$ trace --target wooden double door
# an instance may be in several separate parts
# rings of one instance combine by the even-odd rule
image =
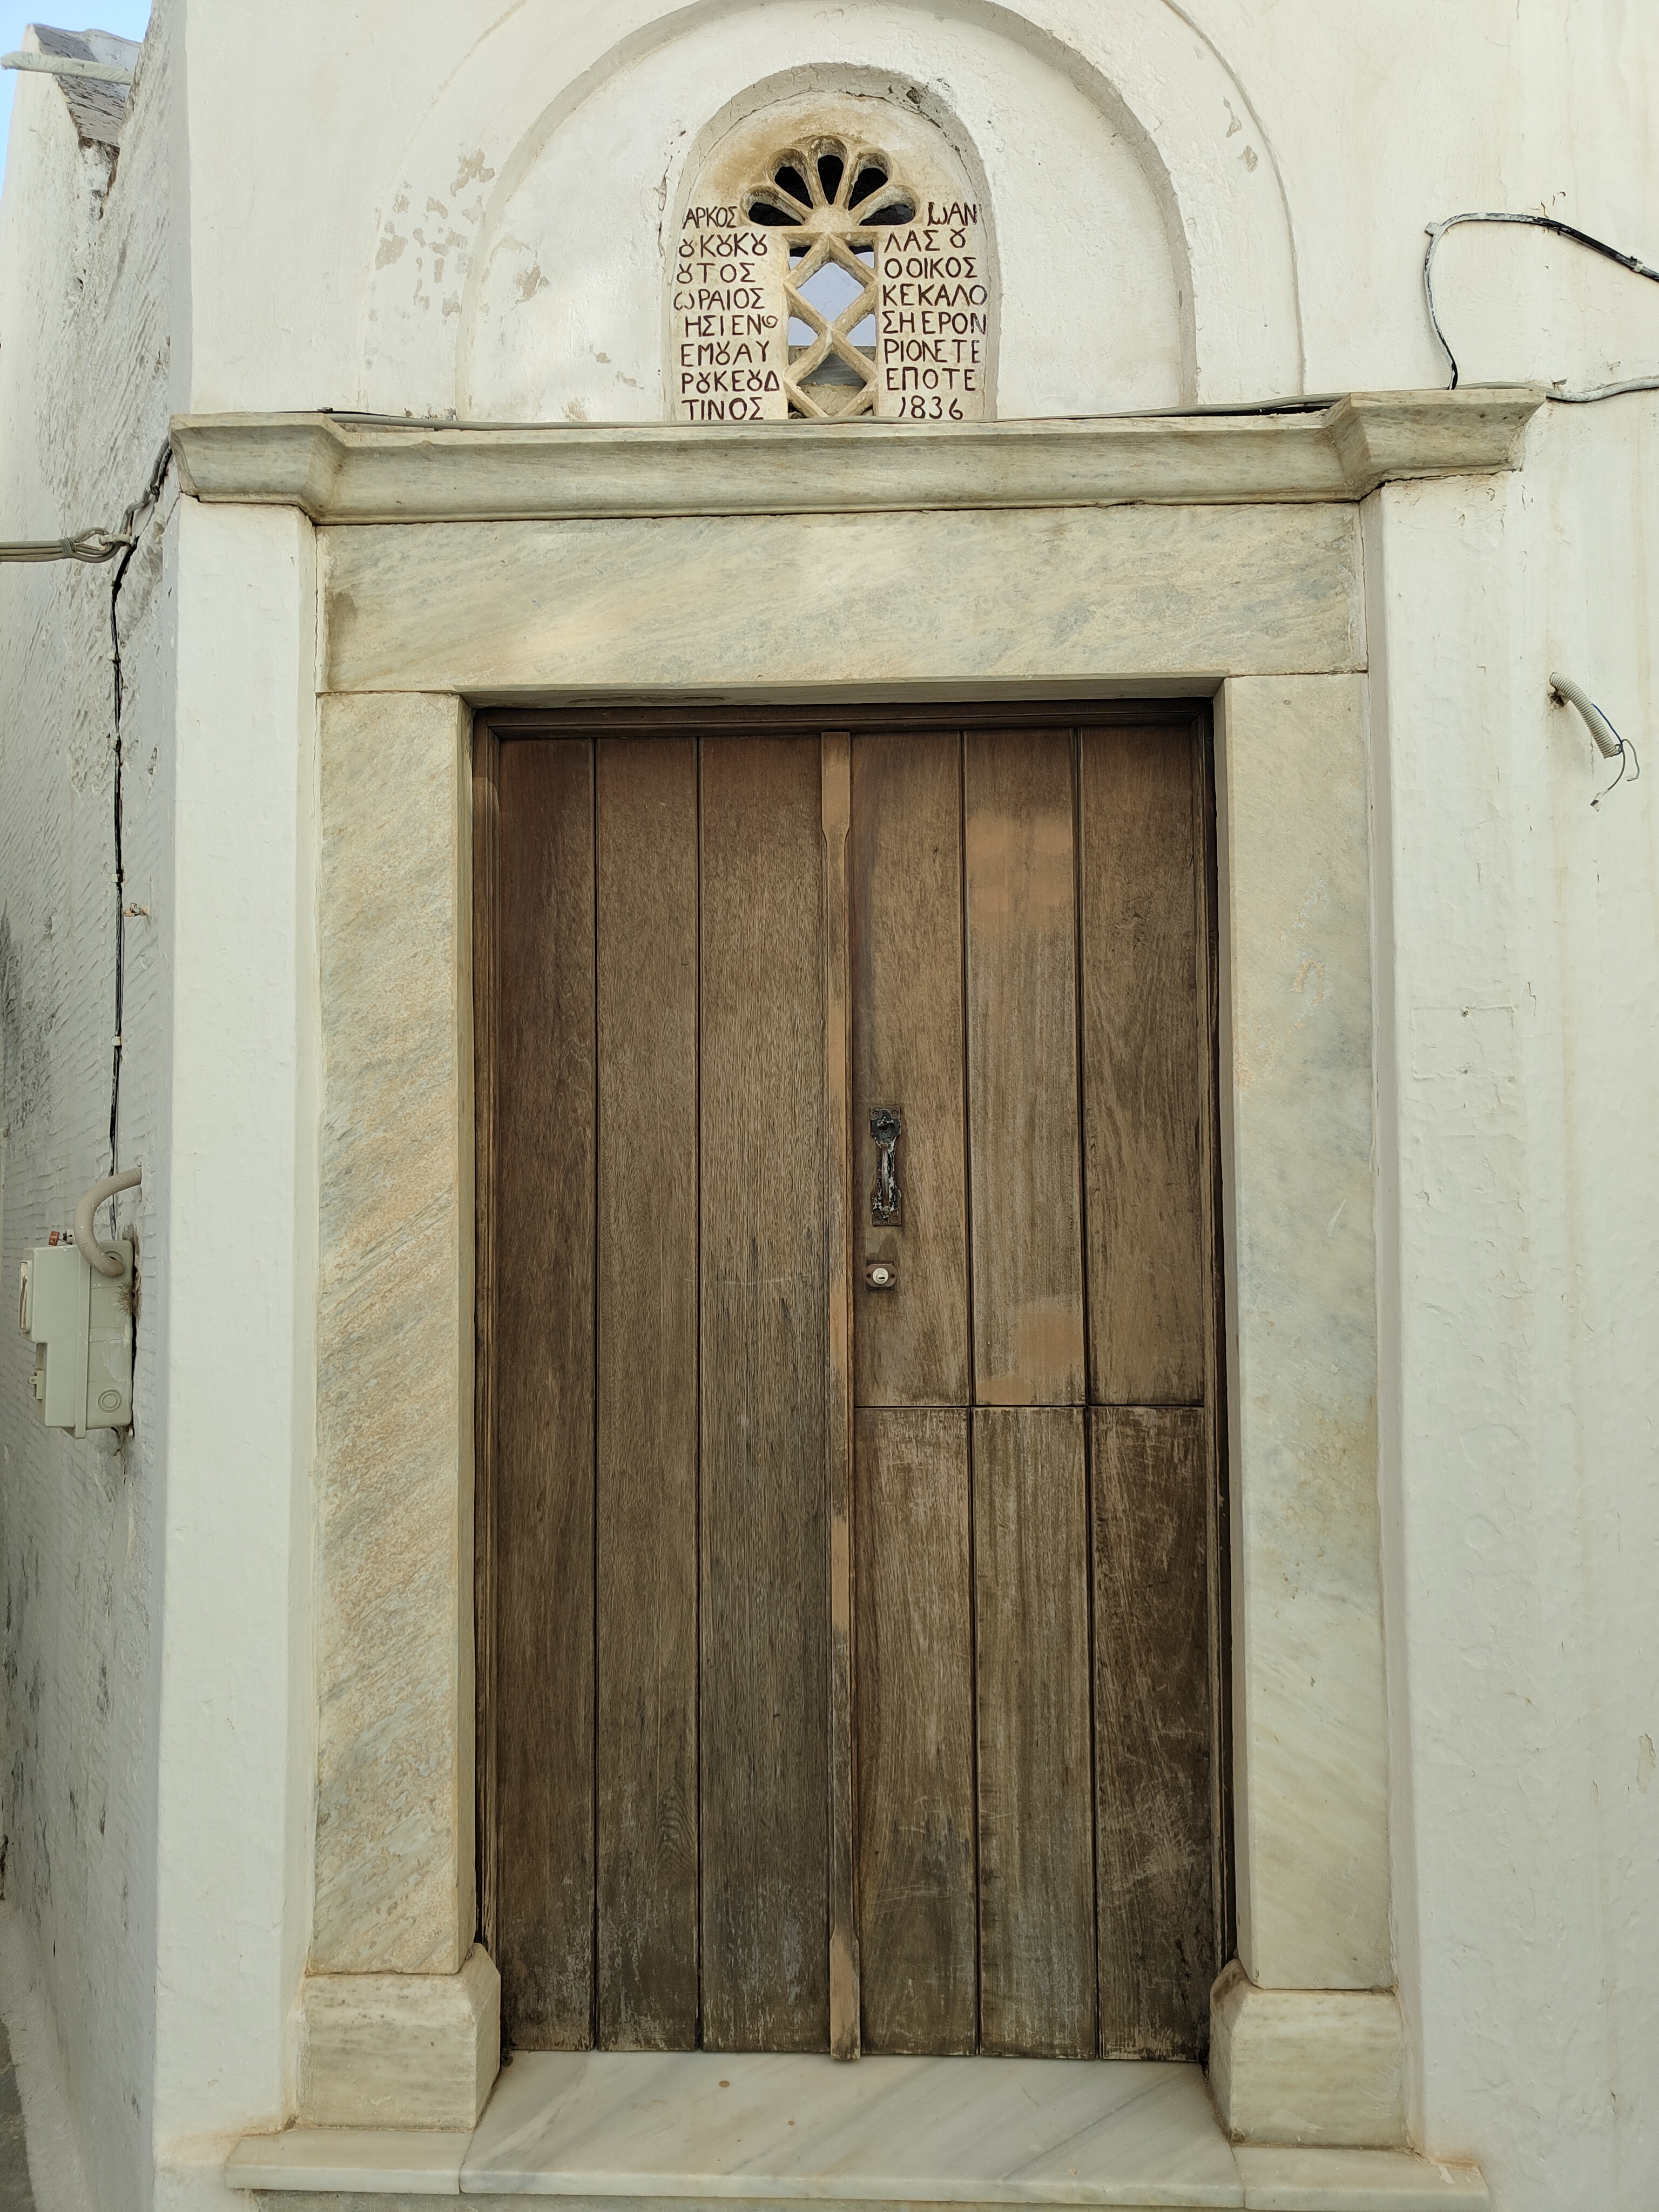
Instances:
[[[1208,726],[1201,710],[887,710],[830,729],[796,711],[496,724],[479,732],[475,879],[480,1193],[478,1559],[482,1933],[501,1972],[505,2033],[517,2046],[1184,2056],[1200,2054],[1227,1913],[1222,1796]]]

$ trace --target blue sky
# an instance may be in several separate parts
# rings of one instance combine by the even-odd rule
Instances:
[[[42,21],[77,32],[92,27],[131,39],[142,39],[150,10],[150,0],[92,0],[97,12],[86,18],[55,9],[52,0],[28,9],[11,5],[11,0],[0,0],[0,52],[9,52],[21,48],[25,25],[31,21]],[[3,172],[16,72],[0,71],[0,175]]]

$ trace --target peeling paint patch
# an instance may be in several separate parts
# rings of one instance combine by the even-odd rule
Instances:
[[[452,197],[458,196],[469,182],[487,183],[493,179],[496,173],[493,167],[486,166],[484,155],[481,149],[472,154],[462,157],[451,188]]]
[[[514,289],[520,304],[527,304],[540,289],[549,289],[548,282],[537,263],[518,276],[514,282]]]
[[[406,249],[410,242],[408,238],[388,229],[386,234],[383,236],[377,249],[375,265],[377,269],[384,268],[397,261]]]

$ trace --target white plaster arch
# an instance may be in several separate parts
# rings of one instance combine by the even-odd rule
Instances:
[[[420,121],[381,205],[366,271],[360,331],[360,404],[368,409],[445,415],[466,411],[463,370],[468,298],[483,282],[478,246],[501,234],[502,212],[544,150],[579,110],[638,66],[688,53],[704,33],[719,39],[747,16],[750,67],[720,82],[686,82],[671,131],[658,127],[655,167],[636,168],[644,144],[629,149],[641,185],[665,211],[687,150],[721,103],[790,61],[780,45],[793,13],[816,24],[815,57],[829,68],[880,68],[894,45],[905,46],[931,97],[951,111],[970,45],[1002,41],[1014,76],[1021,56],[1088,103],[1105,131],[1133,153],[1166,236],[1181,327],[1176,387],[1152,398],[1133,390],[1091,392],[1060,406],[1038,386],[1026,397],[1005,373],[1005,412],[1095,411],[1108,405],[1237,401],[1300,391],[1303,356],[1293,239],[1276,165],[1243,88],[1218,53],[1169,0],[1126,0],[1103,12],[1086,0],[1033,0],[1021,11],[987,0],[955,0],[948,15],[906,0],[859,0],[830,15],[787,1],[705,0],[664,12],[635,0],[619,10],[592,0],[557,10],[520,0],[460,60]],[[655,392],[607,411],[645,420],[659,411]]]

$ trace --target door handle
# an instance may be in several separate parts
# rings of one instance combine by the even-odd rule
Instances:
[[[871,1200],[872,1220],[878,1226],[897,1226],[902,1224],[903,1198],[896,1176],[896,1151],[902,1127],[902,1116],[899,1108],[872,1108],[870,1116],[870,1130],[878,1149],[878,1174]]]

